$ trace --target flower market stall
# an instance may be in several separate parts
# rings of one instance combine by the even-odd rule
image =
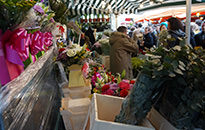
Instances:
[[[146,8],[152,8],[150,2],[154,2],[154,6],[160,4],[169,4],[170,1],[130,0],[121,0],[117,1],[113,0],[91,0],[87,1],[83,0],[60,1],[52,0],[12,0],[8,1],[0,0],[0,19],[0,61],[1,65],[0,70],[0,80],[2,85],[0,88],[0,130],[48,130],[106,130],[156,130],[195,129],[205,129],[205,105],[204,101],[205,93],[204,85],[205,73],[205,51],[200,47],[190,48],[184,38],[179,39],[179,45],[169,48],[167,42],[170,38],[167,31],[161,32],[159,40],[159,46],[144,50],[133,56],[131,61],[134,74],[134,79],[125,79],[126,75],[125,69],[120,73],[114,74],[110,72],[110,50],[111,46],[109,41],[112,31],[106,30],[111,21],[110,13],[117,15],[121,13],[133,13],[144,10]],[[85,28],[91,29],[92,36],[87,35]],[[100,28],[98,30],[92,31],[93,26]],[[96,38],[92,44],[91,41],[92,37]],[[140,7],[140,5],[149,5],[146,7]],[[96,35],[99,30],[102,33]]]

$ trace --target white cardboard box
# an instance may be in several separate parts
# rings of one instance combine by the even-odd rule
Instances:
[[[149,120],[157,130],[177,130],[174,126],[167,121],[158,111],[153,108],[152,108],[150,112],[148,113],[147,117]]]
[[[90,99],[88,98],[82,98],[76,99],[64,98],[62,99],[61,114],[63,118],[66,129],[67,130],[82,130],[84,126],[85,123],[87,123],[86,121],[89,107],[90,105]]]
[[[147,119],[146,118],[142,126],[129,125],[115,122],[114,121],[115,117],[120,111],[123,98],[111,96],[105,95],[96,94],[95,92],[91,105],[90,120],[90,130],[153,130],[155,129]]]

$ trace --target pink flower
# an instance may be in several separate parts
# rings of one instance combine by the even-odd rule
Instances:
[[[110,85],[110,89],[112,90],[116,90],[120,87],[115,83],[114,83]]]
[[[97,76],[100,80],[102,78],[100,74],[98,72],[96,73],[92,76],[91,81],[92,85],[94,85],[94,87],[97,80]]]
[[[120,91],[120,97],[126,97],[128,95],[128,91],[125,89],[124,89]]]
[[[34,5],[33,9],[41,14],[44,14],[44,11],[41,6],[37,5]]]
[[[122,81],[117,85],[121,88],[120,89],[124,90],[122,89],[130,90],[130,84],[126,82]]]
[[[122,81],[128,83],[131,81],[123,79]]]

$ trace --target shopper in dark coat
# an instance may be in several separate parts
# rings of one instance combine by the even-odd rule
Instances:
[[[91,46],[94,45],[95,41],[95,38],[93,32],[94,34],[94,32],[90,26],[87,31],[86,30],[85,35],[89,37],[91,44]]]
[[[143,42],[144,40],[144,47],[149,48],[151,48],[154,44],[154,40],[150,32],[150,28],[149,27],[145,27],[144,37]]]
[[[196,34],[194,38],[195,38],[196,46],[202,46],[204,50],[205,48],[205,22],[203,22],[201,28],[202,31],[200,33]]]
[[[168,31],[171,36],[171,39],[173,40],[168,40],[168,48],[171,48],[177,45],[179,45],[180,41],[180,39],[184,38],[185,36],[185,32],[183,30],[183,26],[180,20],[174,17],[170,17],[172,18],[168,19]]]
[[[111,71],[113,74],[120,73],[124,70],[126,71],[126,75],[125,78],[128,79],[132,79],[133,77],[132,71],[131,56],[132,53],[137,53],[138,51],[138,45],[130,38],[129,37],[126,33],[127,33],[127,28],[124,26],[120,26],[117,30],[117,32],[112,33],[110,38],[109,41],[111,46],[110,55],[110,67]]]

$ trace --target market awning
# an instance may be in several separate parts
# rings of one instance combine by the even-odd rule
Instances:
[[[144,19],[151,20],[159,20],[161,18],[166,18],[174,16],[180,18],[185,18],[186,16],[186,6],[184,5],[182,6],[174,6],[161,8],[150,11],[145,12],[137,17],[136,17],[134,21],[139,22],[139,21],[143,21]],[[193,4],[191,9],[192,15],[196,15],[196,13],[200,12],[204,12],[205,10],[205,3],[202,3],[198,4]]]
[[[90,14],[94,14],[111,13],[125,13],[129,14],[133,13],[137,13],[137,9],[138,7],[137,5],[133,3],[128,0],[108,0],[103,2],[103,0],[76,0],[76,2],[74,4],[71,2],[68,3],[68,8],[70,11],[71,15],[77,15]]]
[[[185,5],[186,1],[187,0],[67,0],[66,3],[71,15],[76,15],[93,14],[112,13],[119,14],[123,13],[128,14],[133,14],[131,13],[137,14],[137,12],[143,11],[156,8],[168,6]],[[192,0],[193,2],[191,3],[196,3],[205,2],[202,0]]]

